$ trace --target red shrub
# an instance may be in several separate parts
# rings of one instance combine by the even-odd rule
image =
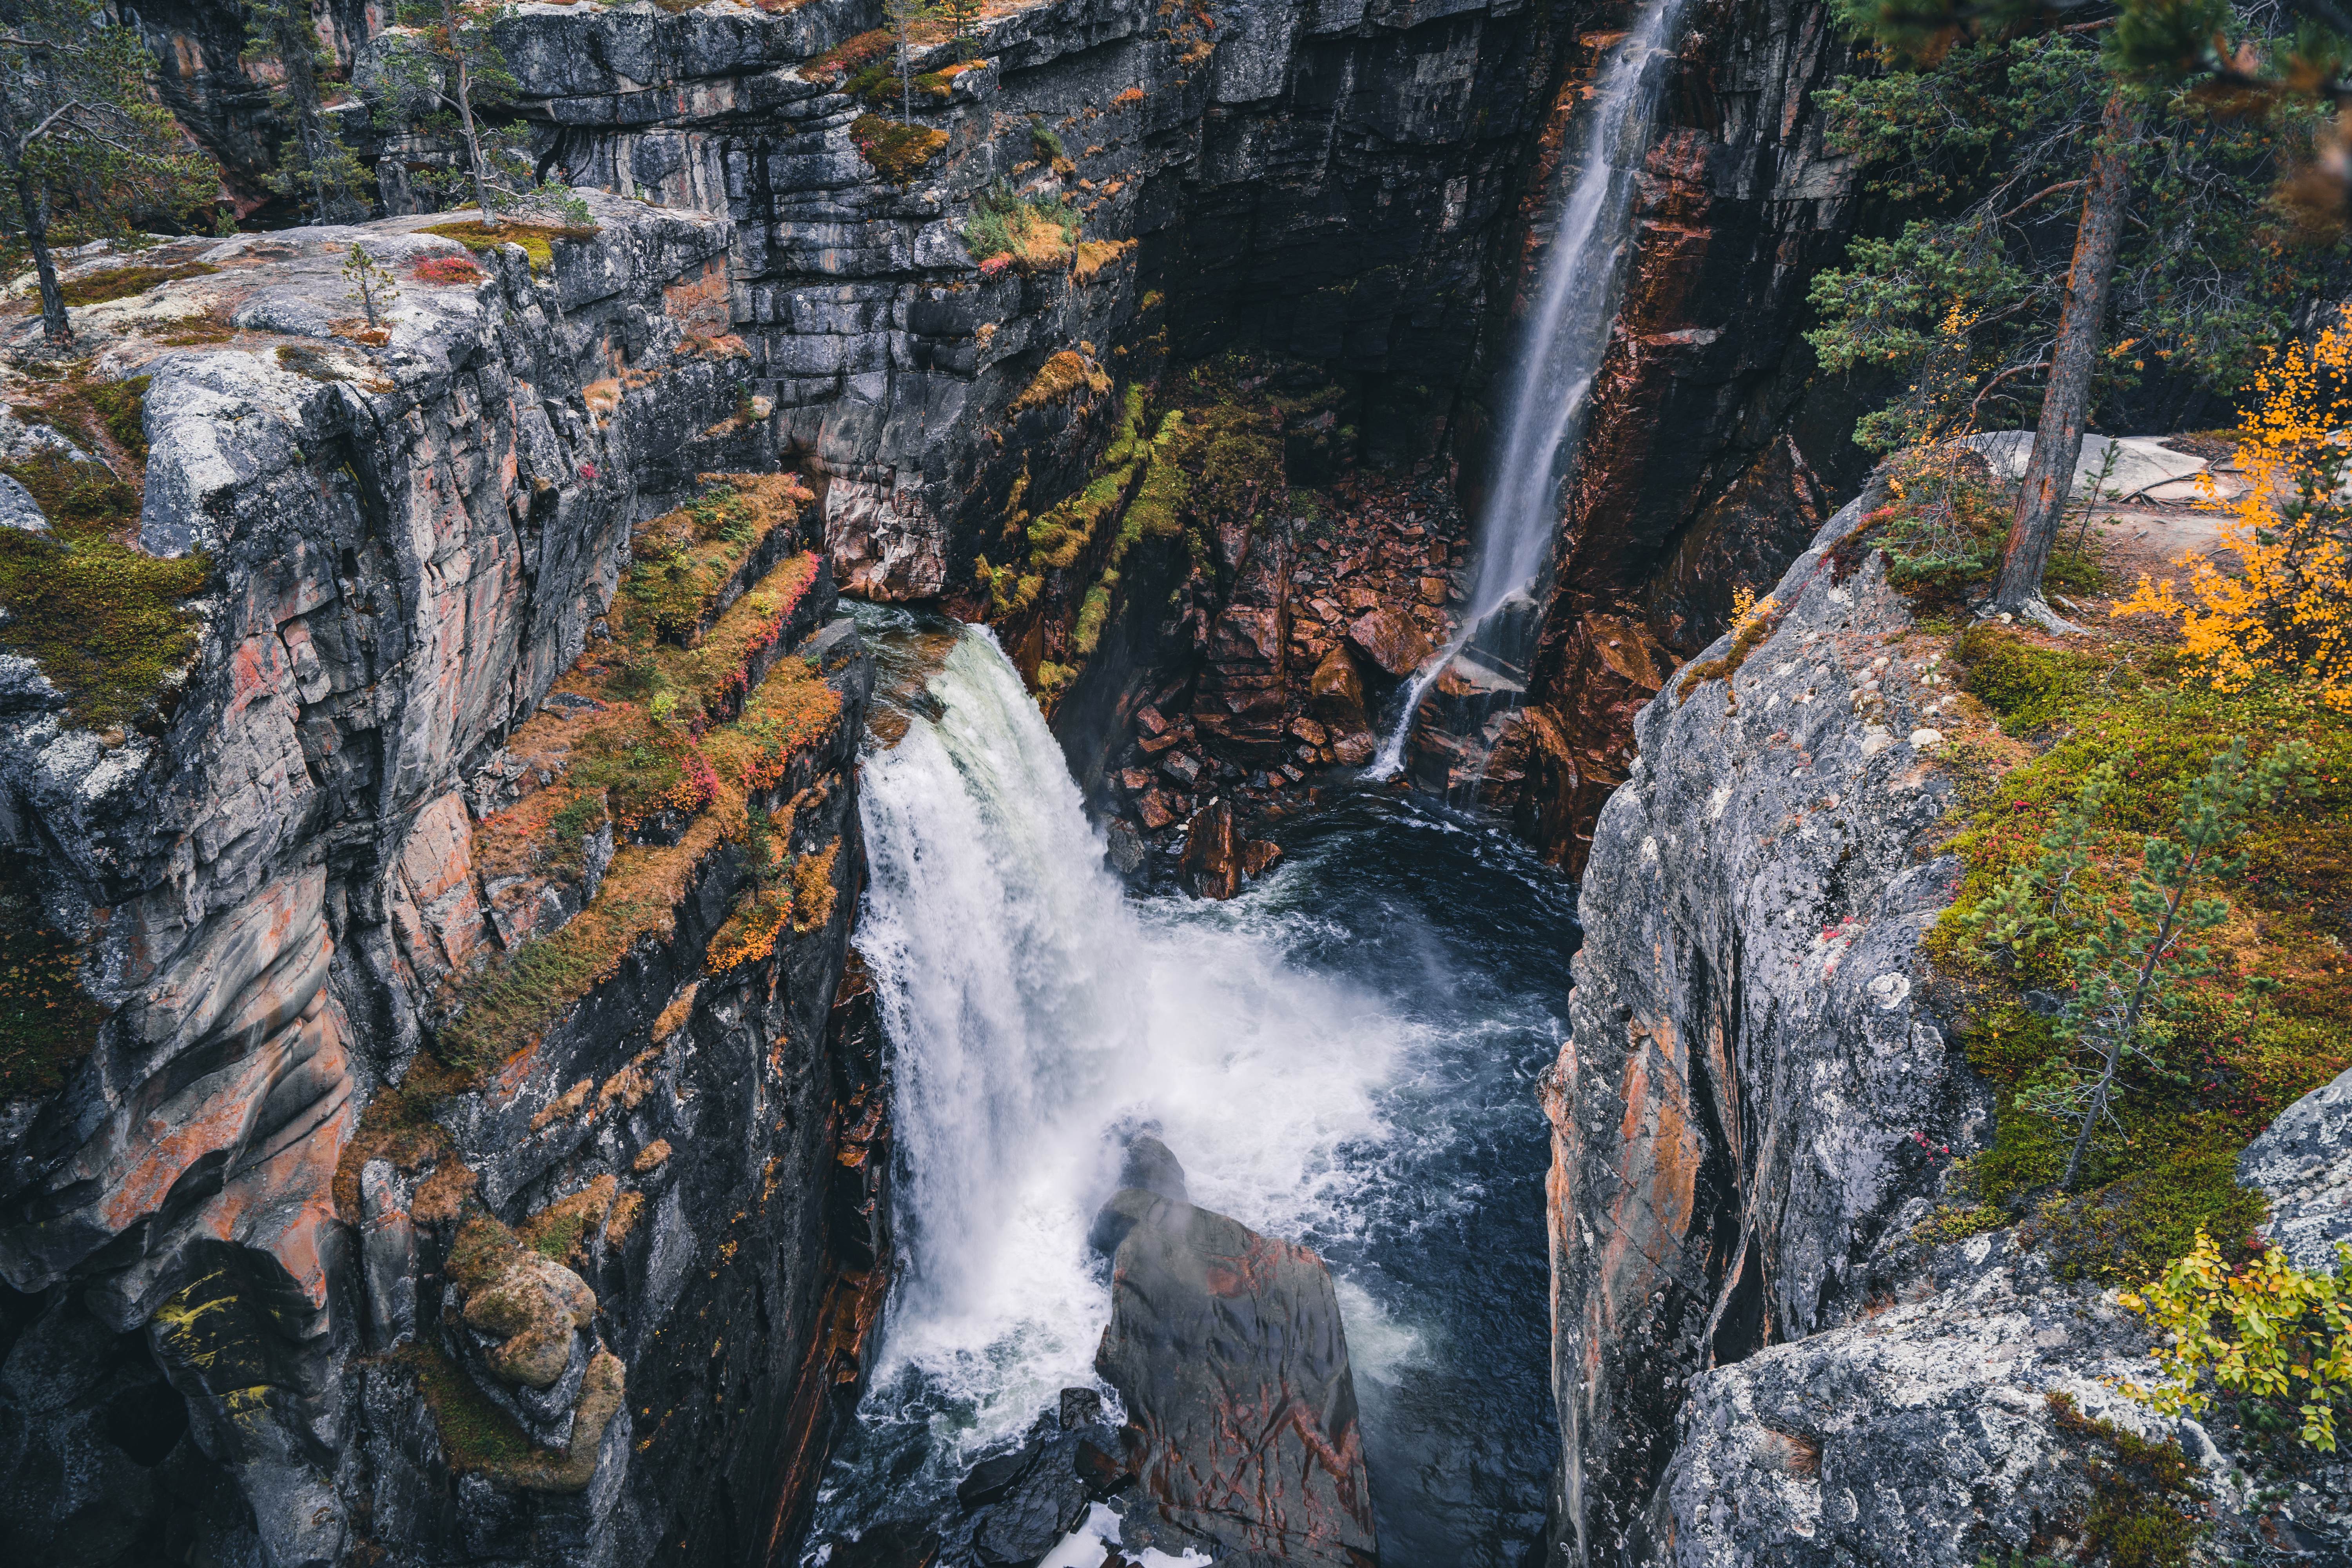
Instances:
[[[411,268],[411,276],[420,282],[436,285],[462,285],[478,282],[485,274],[469,258],[462,256],[435,255],[419,260]]]

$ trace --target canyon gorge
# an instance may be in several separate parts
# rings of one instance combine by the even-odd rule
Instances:
[[[1849,434],[1877,383],[1816,368],[1806,291],[1874,218],[1814,94],[1868,63],[1822,0],[1033,0],[898,45],[880,0],[525,0],[498,20],[507,115],[586,215],[496,232],[425,194],[464,143],[385,87],[413,32],[373,4],[310,11],[377,216],[292,226],[268,179],[286,123],[233,6],[120,7],[157,58],[159,98],[219,166],[244,231],[63,251],[76,357],[43,354],[37,314],[1,317],[0,527],[27,551],[104,521],[142,564],[0,621],[0,897],[16,994],[0,1061],[0,1556],[58,1565],[1413,1565],[2114,1563],[2116,1479],[2161,1448],[2221,1538],[2321,1560],[2352,1538],[2352,1468],[2326,1456],[2273,1497],[2254,1437],[2139,1402],[2149,1336],[2107,1285],[2053,1260],[2024,1223],[1943,1231],[1954,1173],[2007,1113],[1969,1053],[1982,1026],[1934,950],[1966,870],[1951,838],[1983,797],[1946,743],[1959,722],[1938,637],[1868,532],[1888,483]],[[2292,1099],[2234,1172],[2299,1258],[2352,1237],[2352,1089]],[[352,302],[360,249],[391,298]]]

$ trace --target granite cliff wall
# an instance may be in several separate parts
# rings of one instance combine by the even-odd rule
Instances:
[[[2036,1556],[2127,1561],[2132,1541],[2202,1539],[2217,1553],[2341,1555],[2352,1468],[2310,1450],[2284,1454],[2227,1408],[2211,1428],[2136,1402],[2123,1385],[2158,1386],[2147,1331],[2032,1221],[1946,1243],[1933,1226],[1956,1163],[1993,1144],[1993,1094],[1967,1060],[1967,988],[1937,975],[1920,942],[1958,890],[1961,863],[1938,845],[1957,789],[1938,762],[1953,711],[1946,636],[1919,629],[1876,552],[1844,542],[1878,498],[1868,491],[1823,526],[1766,604],[1760,639],[1717,641],[1639,712],[1630,776],[1601,811],[1582,888],[1586,941],[1574,960],[1570,1041],[1540,1087],[1554,1152],[1547,1187],[1552,1271],[1553,1383],[1563,1434],[1550,1561],[1559,1565],[1968,1564]],[[2340,1195],[2352,1156],[2352,1094],[2341,1079],[2289,1108],[2240,1158],[2238,1178],[2270,1200],[2269,1232],[2306,1268],[2352,1232]]]
[[[50,926],[79,941],[81,983],[106,1016],[50,1066],[63,1085],[0,1108],[0,1385],[9,1472],[0,1536],[27,1561],[741,1562],[779,1549],[878,1300],[878,1069],[855,1003],[835,1008],[857,882],[854,756],[871,668],[833,605],[801,492],[760,478],[689,537],[685,620],[658,640],[639,628],[649,549],[707,515],[669,510],[707,470],[764,475],[774,453],[737,417],[724,306],[728,221],[596,198],[593,236],[481,255],[405,225],[183,243],[150,257],[204,273],[77,316],[94,381],[142,394],[113,462],[144,485],[136,542],[150,554],[204,558],[193,658],[132,725],[85,725],[80,689],[25,653],[0,657],[0,838]],[[705,953],[743,921],[747,812],[790,854],[793,917]],[[403,280],[380,329],[352,313],[338,269],[357,240]],[[668,685],[676,728],[619,695],[627,669]],[[632,773],[656,777],[667,759],[693,786],[626,807]],[[18,383],[18,414],[57,385]]]

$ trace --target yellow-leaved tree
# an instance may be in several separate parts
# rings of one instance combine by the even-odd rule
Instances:
[[[2221,690],[2238,691],[2265,674],[2310,680],[2329,706],[2352,712],[2352,308],[2311,341],[2268,351],[2253,383],[2253,401],[2239,421],[2237,463],[2252,488],[2232,502],[2208,501],[2229,513],[2221,531],[2222,548],[2236,557],[2235,572],[2210,555],[2183,557],[2186,584],[2142,576],[2133,595],[2113,607],[2112,615],[2157,614],[2179,621],[2187,651]]]

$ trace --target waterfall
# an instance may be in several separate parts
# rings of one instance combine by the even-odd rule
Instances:
[[[1428,689],[1458,656],[1483,651],[1474,640],[1514,600],[1530,595],[1546,570],[1559,518],[1559,494],[1616,314],[1631,234],[1635,174],[1647,149],[1654,113],[1672,58],[1669,51],[1687,0],[1646,0],[1634,26],[1615,46],[1588,108],[1580,115],[1581,156],[1563,165],[1569,185],[1543,265],[1541,289],[1525,327],[1514,366],[1507,431],[1477,529],[1475,575],[1456,635],[1415,675],[1400,714],[1366,775],[1381,780],[1398,773],[1417,710]],[[1496,648],[1505,662],[1517,650]]]
[[[929,685],[935,718],[916,717],[896,748],[868,758],[861,788],[871,879],[856,939],[875,978],[890,1049],[900,1173],[896,1211],[904,1272],[893,1300],[877,1389],[923,1382],[951,1460],[1024,1426],[1062,1385],[1092,1384],[1092,1353],[1108,1313],[1108,1274],[1083,1246],[1088,1219],[1112,1186],[1125,1131],[1155,1126],[1186,1163],[1195,1200],[1276,1235],[1334,1234],[1360,1180],[1335,1157],[1342,1145],[1381,1135],[1375,1093],[1410,1030],[1364,991],[1286,963],[1284,918],[1256,900],[1215,907],[1182,900],[1130,902],[1109,870],[1057,745],[992,635],[975,627],[964,633]]]

